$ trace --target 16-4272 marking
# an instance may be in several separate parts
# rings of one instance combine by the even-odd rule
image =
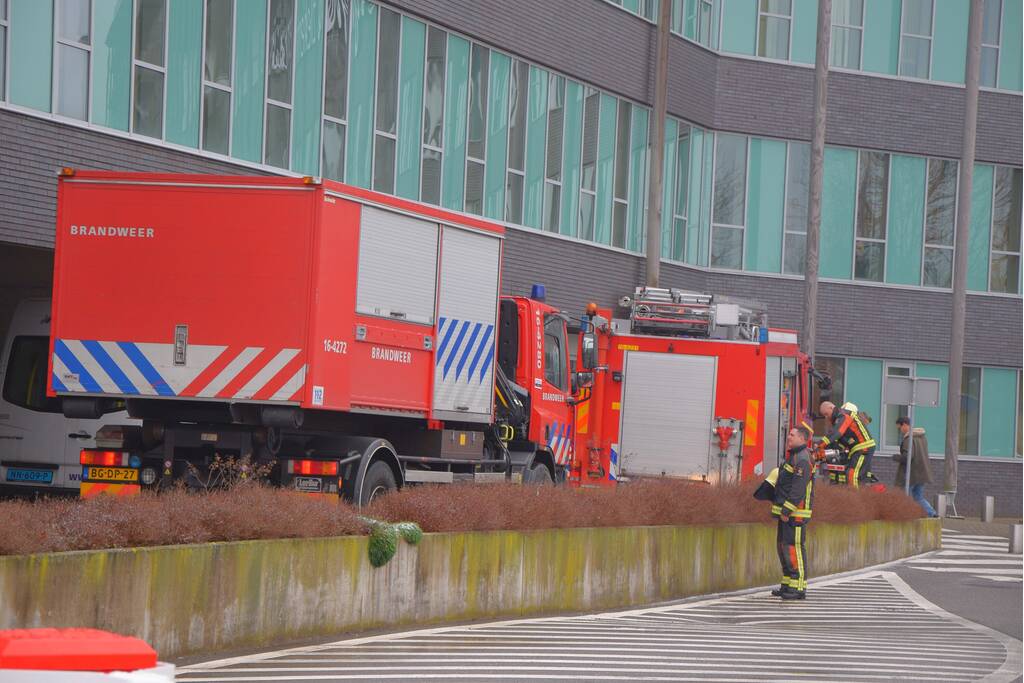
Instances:
[[[325,352],[331,353],[342,354],[342,355],[347,354],[347,342],[340,340],[324,339],[323,342]]]

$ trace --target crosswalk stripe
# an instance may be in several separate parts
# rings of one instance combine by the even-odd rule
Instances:
[[[968,567],[955,567],[947,566],[939,567],[917,566],[913,567],[918,570],[927,571],[957,573],[972,573],[995,575],[1021,575],[1024,570],[1017,568],[1013,569],[995,568],[988,568],[984,569]]]
[[[954,558],[927,558],[908,562],[911,566],[919,564],[949,564],[972,565],[1011,565],[1022,566],[1022,561],[1019,559],[970,559],[964,558],[960,559]]]
[[[179,683],[263,681],[472,679],[483,680],[737,680],[808,681],[812,680],[969,679],[989,675],[993,681],[1011,680],[1004,675],[1019,661],[1019,648],[984,628],[967,625],[915,595],[894,573],[878,572],[812,583],[808,601],[784,604],[757,593],[615,613],[547,618],[440,628],[364,638],[182,668]],[[814,646],[792,655],[779,648],[780,639],[812,640]]]

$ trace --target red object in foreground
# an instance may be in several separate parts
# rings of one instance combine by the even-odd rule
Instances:
[[[92,671],[96,672],[129,671],[152,668],[157,665],[157,653],[143,640],[94,629],[78,628],[57,629],[53,628],[37,628],[39,629],[0,630],[0,669],[19,669],[69,671]]]

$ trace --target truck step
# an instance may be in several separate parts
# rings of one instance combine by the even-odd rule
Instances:
[[[407,469],[405,473],[405,481],[411,483],[451,483],[455,480],[452,472]]]

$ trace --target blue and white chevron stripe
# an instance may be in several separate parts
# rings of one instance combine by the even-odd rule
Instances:
[[[619,444],[612,444],[610,450],[610,467],[609,476],[612,481],[617,480],[618,476],[619,462],[618,464],[619,454]]]
[[[442,382],[447,383],[454,382],[482,384],[489,376],[489,372],[494,356],[495,341],[493,324],[441,317],[438,322],[437,335],[439,342],[435,355],[436,372],[440,373]]]
[[[557,421],[551,423],[549,435],[548,446],[553,454],[556,465],[565,465],[569,464],[572,454],[572,445],[573,441],[571,431],[571,423],[561,424]]]

